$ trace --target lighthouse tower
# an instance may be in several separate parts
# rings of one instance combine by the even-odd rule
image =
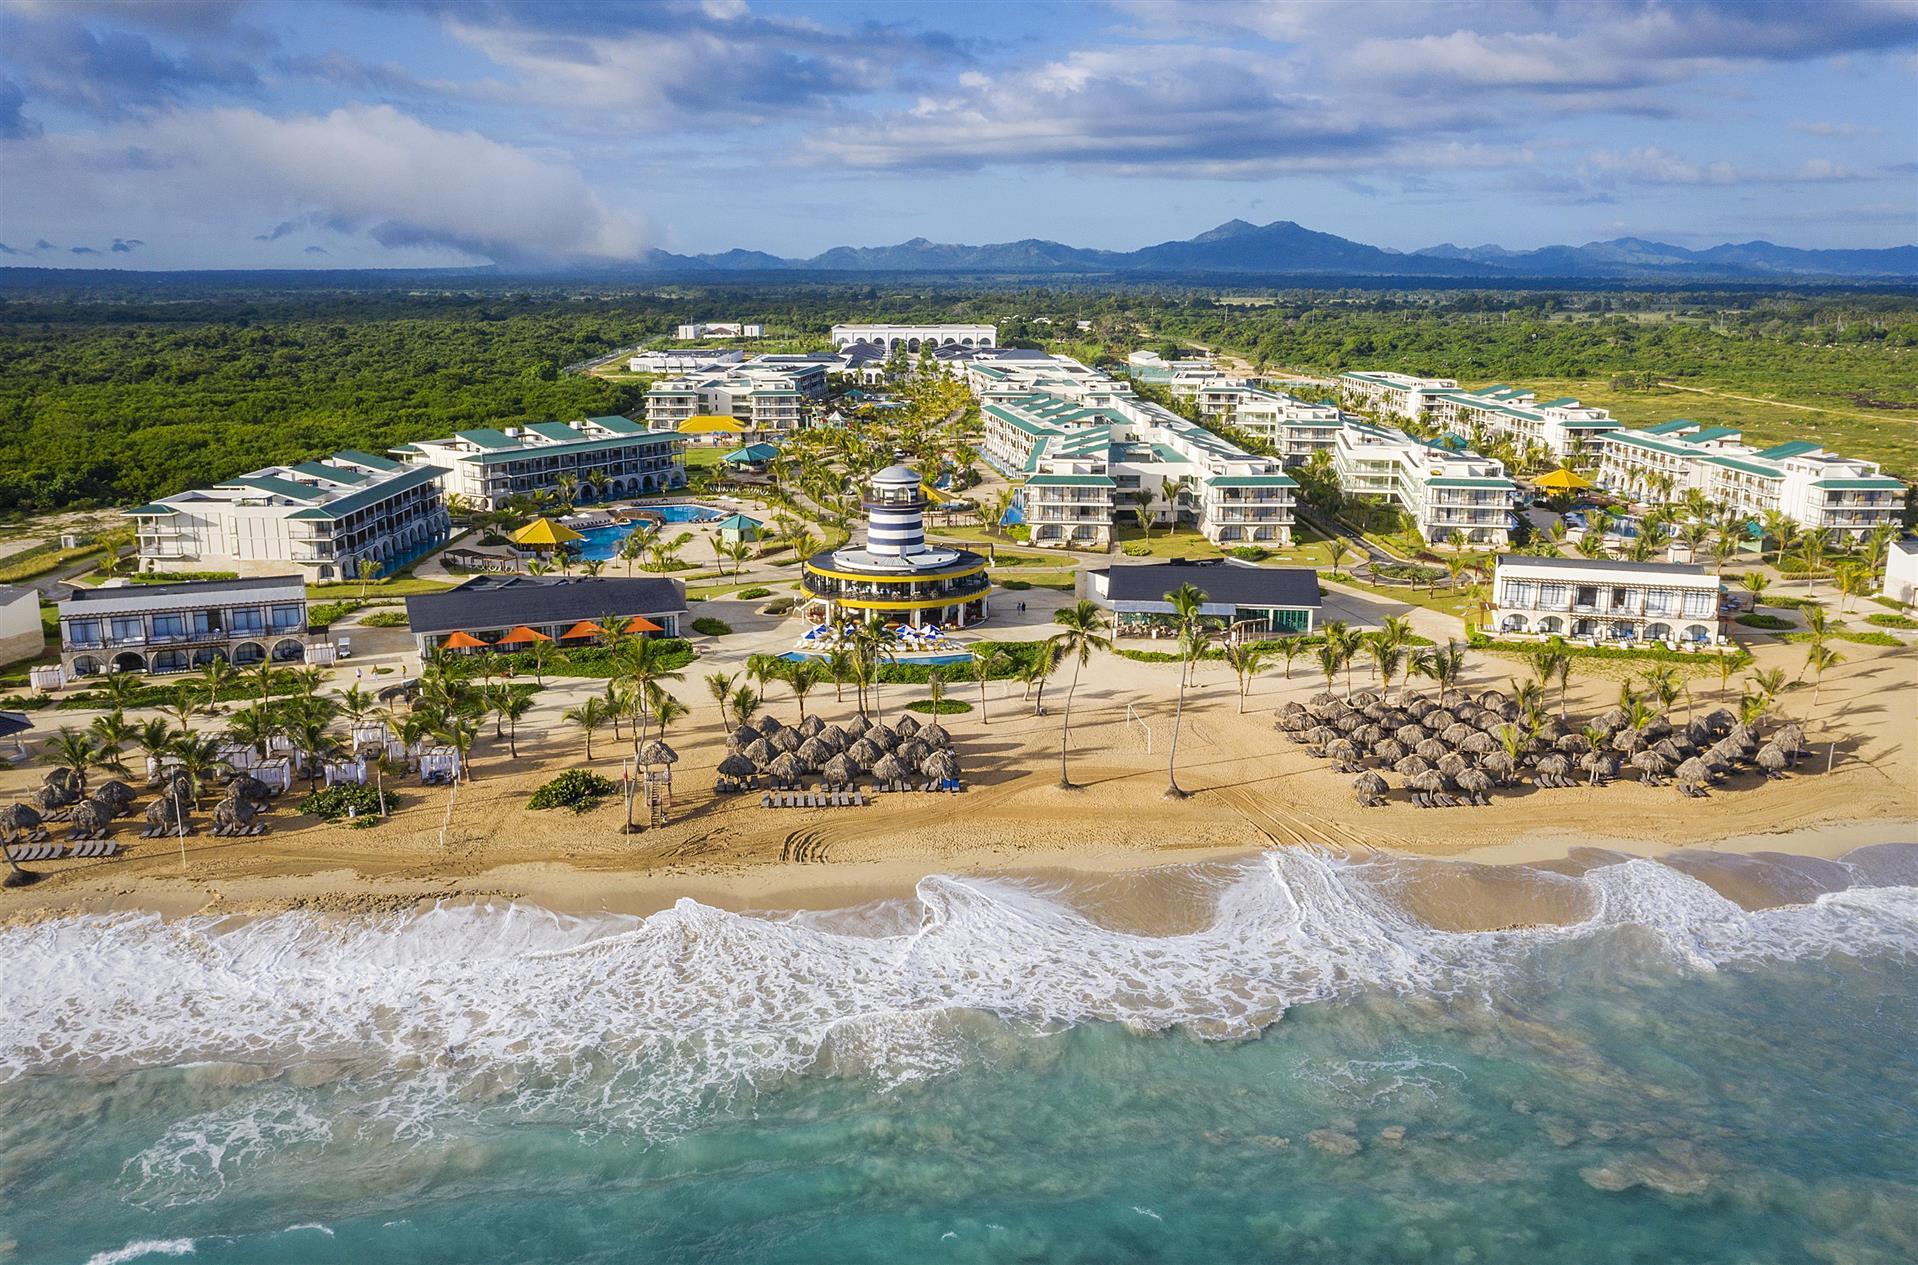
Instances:
[[[927,503],[918,473],[905,463],[905,452],[894,452],[895,463],[872,476],[863,506],[868,516],[867,551],[874,556],[906,558],[925,552],[924,513]]]

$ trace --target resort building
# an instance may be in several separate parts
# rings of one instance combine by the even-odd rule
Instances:
[[[355,578],[369,561],[388,574],[446,541],[450,525],[440,482],[447,469],[423,463],[408,464],[349,449],[320,460],[266,468],[124,511],[135,525],[139,566],[143,571],[224,570],[246,575],[281,574],[297,569],[308,583]]]
[[[0,586],[0,666],[39,657],[45,646],[45,632],[41,617],[38,589],[29,586]]]
[[[1530,634],[1602,642],[1631,641],[1709,644],[1721,639],[1721,584],[1718,576],[1697,565],[1509,555],[1499,557],[1494,573],[1491,627],[1500,634]]]
[[[1394,372],[1372,371],[1354,371],[1339,375],[1338,386],[1346,400],[1353,407],[1367,409],[1409,422],[1417,422],[1424,416],[1430,396],[1437,392],[1457,390],[1457,380],[1446,378],[1422,378]]]
[[[989,616],[987,560],[975,552],[925,545],[923,522],[927,499],[920,477],[898,454],[897,462],[872,476],[864,505],[868,518],[865,544],[820,553],[805,561],[803,579],[809,619],[830,624],[879,621],[921,627],[961,628],[978,623]]]
[[[1902,538],[1891,542],[1886,562],[1883,590],[1884,596],[1909,605],[1918,605],[1918,540]]]
[[[1229,559],[1174,559],[1165,562],[1121,565],[1083,571],[1079,594],[1114,614],[1115,630],[1121,635],[1136,635],[1171,626],[1174,610],[1166,595],[1189,583],[1206,596],[1200,612],[1252,637],[1311,633],[1322,601],[1315,571],[1309,568],[1264,567]]]
[[[1478,445],[1497,440],[1509,441],[1519,453],[1535,452],[1564,463],[1581,457],[1592,451],[1596,443],[1621,426],[1604,408],[1586,405],[1572,397],[1561,397],[1539,402],[1534,391],[1500,384],[1480,391],[1440,390],[1425,392],[1423,419],[1448,431],[1467,435]]]
[[[1236,388],[1244,385],[1243,380],[1226,374],[1206,358],[1183,358],[1167,361],[1152,351],[1135,351],[1128,357],[1126,371],[1130,380],[1165,389],[1176,399],[1198,401],[1202,415],[1211,416],[1206,410],[1205,395],[1210,390]]]
[[[69,679],[119,672],[164,674],[195,671],[218,659],[243,667],[265,662],[298,663],[305,660],[309,643],[306,588],[298,574],[229,580],[153,584],[109,583],[96,588],[73,586],[71,596],[58,604],[62,668]]]
[[[719,322],[715,323],[682,324],[677,327],[676,338],[681,341],[691,341],[703,338],[758,338],[764,335],[763,324]]]
[[[1498,548],[1508,544],[1517,489],[1499,461],[1473,453],[1461,444],[1418,440],[1398,429],[1351,422],[1338,431],[1332,459],[1342,494],[1392,503],[1406,514],[1425,542],[1444,543],[1461,533],[1470,544]]]
[[[720,370],[727,366],[744,362],[744,353],[738,350],[715,348],[686,348],[661,350],[640,350],[628,359],[629,372],[651,374],[683,374],[706,370]]]
[[[1883,524],[1901,522],[1908,485],[1883,473],[1877,463],[1830,453],[1812,441],[1793,441],[1760,449],[1744,442],[1741,431],[1679,419],[1655,427],[1613,431],[1600,443],[1597,483],[1618,494],[1643,502],[1675,501],[1694,489],[1722,508],[1757,521],[1776,511],[1806,530],[1836,539],[1863,537]]]
[[[858,344],[872,344],[889,350],[900,349],[915,353],[926,347],[950,346],[973,347],[991,347],[996,345],[997,327],[989,324],[888,324],[849,323],[833,325],[831,329],[832,346],[836,349]]]
[[[815,357],[762,357],[657,383],[646,394],[646,417],[654,431],[678,431],[687,420],[702,416],[726,416],[741,424],[740,434],[761,437],[783,436],[801,429],[812,420],[814,409],[828,394],[828,360]]]
[[[1270,444],[1285,465],[1302,464],[1319,452],[1332,453],[1340,430],[1351,417],[1331,402],[1309,403],[1285,393],[1244,386],[1220,386],[1204,390],[1197,401],[1202,415],[1216,418]]]
[[[540,641],[563,647],[587,645],[604,636],[610,622],[622,635],[677,637],[688,607],[681,582],[665,577],[618,578],[491,575],[475,577],[449,591],[406,598],[408,627],[422,656],[433,651],[523,650]]]
[[[534,423],[527,426],[465,430],[445,439],[419,441],[390,450],[404,462],[442,472],[444,490],[483,510],[497,510],[514,496],[564,495],[577,502],[646,495],[685,485],[683,445],[674,434],[654,432],[625,417],[606,416],[565,423]]]

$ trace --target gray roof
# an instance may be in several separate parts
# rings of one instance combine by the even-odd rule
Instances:
[[[148,599],[177,596],[216,605],[227,595],[242,596],[263,590],[296,589],[304,596],[304,578],[298,574],[230,579],[150,584],[145,583],[98,586],[70,585],[71,595],[61,601],[60,606],[110,602],[130,598]]]
[[[1697,575],[1709,574],[1702,565],[1653,562],[1635,562],[1627,560],[1521,555],[1506,554],[1497,559],[1499,565],[1545,566],[1571,573],[1603,574],[1655,570],[1676,574]]]
[[[573,578],[513,575],[476,577],[450,591],[406,598],[409,627],[414,634],[449,633],[456,630],[503,629],[525,624],[539,626],[590,620],[605,615],[627,616],[678,613],[687,610],[682,584],[668,578]]]
[[[1109,570],[1108,595],[1113,602],[1163,602],[1166,594],[1187,583],[1204,592],[1210,604],[1261,607],[1307,608],[1321,605],[1316,573],[1310,568],[1265,567],[1223,559],[1197,560],[1174,559],[1168,562],[1112,566]]]

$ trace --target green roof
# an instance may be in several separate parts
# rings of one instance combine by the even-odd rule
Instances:
[[[1665,435],[1690,428],[1697,424],[1689,419],[1674,419],[1657,425],[1638,428],[1648,434],[1655,435]]]
[[[520,441],[494,428],[481,428],[456,432],[457,438],[483,449],[507,449],[519,447]]]
[[[1648,438],[1649,432],[1617,431],[1609,437],[1611,442],[1621,442],[1631,446],[1675,456],[1694,457],[1699,455],[1697,450],[1674,443],[1667,443]]]
[[[1846,477],[1813,481],[1812,487],[1822,489],[1847,490],[1904,490],[1905,486],[1900,480],[1886,476],[1878,477]]]
[[[718,523],[717,527],[721,530],[739,531],[759,529],[763,525],[760,521],[741,514],[735,514]]]
[[[1705,459],[1711,464],[1769,479],[1783,479],[1783,473],[1775,468],[1726,456],[1714,456]]]
[[[1563,420],[1559,424],[1568,429],[1619,429],[1622,424],[1614,419],[1607,418],[1603,419],[1573,419]]]
[[[387,458],[357,450],[349,449],[333,454],[333,460],[347,462],[383,472],[394,472],[403,468],[400,464]]]
[[[560,442],[568,442],[582,437],[579,432],[564,424],[553,422],[540,422],[527,425],[525,430],[549,440]]]
[[[365,487],[325,504],[296,514],[294,518],[343,518],[390,497],[434,481],[448,472],[442,468],[430,466],[419,466],[369,487]]]
[[[1297,487],[1296,481],[1282,474],[1272,475],[1237,475],[1215,476],[1206,480],[1207,485],[1215,487]]]
[[[308,461],[289,467],[296,472],[316,478],[342,484],[356,484],[364,481],[371,476],[363,472],[324,465],[320,462]]]
[[[1684,436],[1685,442],[1697,444],[1725,438],[1738,436],[1742,433],[1739,429],[1724,427],[1711,427],[1700,431]]]
[[[756,443],[724,455],[722,461],[746,464],[767,462],[778,456],[779,449],[773,445],[764,443]]]
[[[123,516],[167,516],[180,512],[175,508],[158,503],[151,503],[123,511]]]
[[[1558,407],[1573,407],[1580,406],[1581,402],[1574,397],[1560,397],[1534,406],[1540,409]]]
[[[1812,441],[1789,441],[1759,451],[1756,455],[1761,458],[1774,460],[1819,450],[1820,445]]]
[[[622,416],[614,416],[593,417],[586,420],[600,428],[615,434],[631,434],[644,433],[646,428],[637,422]]]
[[[276,476],[245,476],[228,480],[216,486],[246,488],[299,501],[317,501],[325,499],[329,494],[325,490]]]
[[[1046,487],[1051,486],[1067,487],[1072,486],[1117,487],[1115,481],[1107,475],[1048,474],[1038,474],[1026,479],[1026,486]]]

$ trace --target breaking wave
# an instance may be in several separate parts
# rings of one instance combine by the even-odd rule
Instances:
[[[1610,940],[1639,961],[1687,972],[1825,955],[1918,954],[1918,885],[1877,885],[1864,867],[1844,867],[1854,884],[1797,904],[1746,910],[1697,877],[1651,860],[1612,861],[1578,875],[1523,869],[1524,900],[1496,888],[1518,927],[1448,930],[1414,914],[1404,893],[1487,868],[1285,850],[1243,863],[1102,879],[1098,883],[1203,885],[1202,917],[1165,934],[1118,927],[1072,885],[929,876],[910,900],[850,911],[769,918],[728,913],[687,900],[650,917],[574,917],[525,906],[445,906],[402,916],[343,918],[293,912],[249,921],[131,914],[81,916],[0,931],[0,1081],[47,1072],[112,1076],[159,1068],[203,1086],[272,1082],[268,1098],[190,1118],[134,1165],[143,1184],[193,1176],[203,1186],[252,1149],[325,1138],[298,1095],[320,1087],[351,1088],[369,1119],[397,1138],[428,1133],[446,1112],[507,1109],[530,1116],[649,1131],[681,1126],[710,1105],[793,1076],[832,1074],[901,1081],[950,1071],[989,1030],[1037,1033],[1094,1021],[1228,1038],[1253,1036],[1297,1005],[1366,993],[1491,999],[1534,970],[1554,945]]]

